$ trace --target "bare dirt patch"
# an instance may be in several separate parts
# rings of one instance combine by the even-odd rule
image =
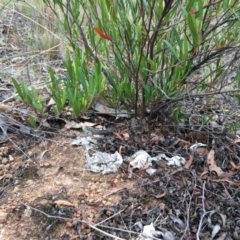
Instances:
[[[133,181],[124,179],[122,173],[104,175],[90,172],[85,169],[85,153],[82,147],[74,147],[70,145],[71,139],[56,137],[50,142],[45,141],[27,151],[29,159],[23,160],[21,156],[14,157],[14,162],[12,172],[16,172],[11,176],[16,185],[8,187],[2,194],[1,199],[1,208],[0,212],[6,215],[1,224],[1,239],[45,239],[45,237],[51,237],[48,239],[62,239],[61,236],[75,236],[76,234],[72,222],[55,219],[48,219],[43,214],[25,206],[21,203],[31,206],[48,214],[52,215],[79,219],[88,222],[94,222],[100,209],[119,203],[121,197],[117,192],[122,189],[132,187]],[[87,234],[87,230],[83,233]]]

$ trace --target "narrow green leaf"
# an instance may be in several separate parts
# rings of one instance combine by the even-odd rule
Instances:
[[[193,16],[189,13],[187,18],[188,22],[188,25],[192,36],[193,44],[194,49],[197,49],[198,45],[198,36],[195,22],[194,21]]]
[[[15,78],[12,78],[12,81],[17,92],[19,96],[23,101],[24,99],[24,97],[23,92],[21,86],[16,80]]]
[[[180,63],[180,59],[176,51],[172,45],[171,44],[171,43],[165,40],[163,40],[166,44],[172,53],[176,60],[178,60]]]

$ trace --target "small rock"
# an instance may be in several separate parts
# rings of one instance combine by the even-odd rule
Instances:
[[[95,192],[100,193],[104,192],[103,191],[102,189],[99,189]]]
[[[12,155],[9,155],[9,161],[12,162],[14,161],[14,159]]]
[[[45,199],[43,199],[39,201],[40,204],[44,206],[44,205],[48,205],[49,203],[49,201]]]
[[[33,152],[32,151],[28,151],[27,154],[30,158],[33,154]]]
[[[93,190],[95,190],[99,187],[95,184],[93,184],[90,189]]]
[[[33,185],[34,183],[34,181],[30,179],[26,181],[26,184],[29,185]]]
[[[3,147],[0,149],[0,153],[1,152],[5,155],[7,155],[8,151],[8,148],[7,147]]]
[[[112,204],[112,202],[111,201],[107,201],[105,205],[106,206],[111,206]]]
[[[62,185],[63,184],[59,181],[57,181],[54,183],[58,186]]]
[[[47,162],[43,164],[45,168],[46,167],[50,167],[50,163]]]
[[[19,187],[15,187],[13,190],[14,194],[15,193],[19,191]]]
[[[9,159],[5,158],[2,159],[2,164],[6,165],[9,161]]]
[[[11,179],[13,176],[13,175],[9,173],[10,174],[5,174],[5,178]]]
[[[89,199],[88,201],[89,203],[93,203],[94,201],[94,199]]]
[[[17,179],[18,180],[15,180],[14,184],[17,185],[21,182]]]
[[[11,169],[11,165],[10,164],[6,164],[4,168],[6,169],[4,170],[10,170]]]
[[[32,164],[34,162],[30,159],[27,159],[26,162],[26,164]]]
[[[28,207],[24,210],[23,217],[26,218],[30,218],[32,213],[32,209],[29,207]]]
[[[0,211],[0,223],[5,223],[7,220],[8,213],[4,212],[1,210]]]
[[[0,176],[3,176],[4,173],[2,172],[4,171],[0,171]]]
[[[106,212],[107,217],[108,216],[114,215],[113,214],[113,212],[108,210]]]

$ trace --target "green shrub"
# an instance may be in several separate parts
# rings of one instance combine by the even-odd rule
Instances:
[[[42,97],[42,96],[37,93],[35,88],[32,87],[30,91],[26,84],[22,81],[21,83],[18,83],[16,79],[12,78],[12,81],[19,97],[26,103],[35,109],[39,114],[43,115],[44,113],[44,101]]]
[[[127,0],[123,1],[109,0],[102,1],[90,0],[43,0],[62,21],[61,23],[68,39],[71,51],[67,54],[65,64],[67,71],[67,80],[58,82],[52,70],[50,70],[51,82],[49,87],[57,106],[57,113],[61,112],[67,101],[76,117],[88,109],[96,94],[105,99],[115,108],[135,109],[135,113],[144,116],[149,106],[154,106],[155,100],[173,103],[171,110],[180,111],[178,104],[179,100],[200,93],[218,93],[227,85],[226,76],[231,67],[238,68],[236,56],[227,61],[222,61],[221,57],[225,56],[236,49],[239,38],[240,21],[237,1],[230,1],[222,0],[210,3],[205,0],[171,0],[165,1],[159,0],[149,1],[137,0],[133,1]],[[175,119],[179,120],[184,114],[174,113]],[[56,6],[60,9],[61,14],[54,10]]]

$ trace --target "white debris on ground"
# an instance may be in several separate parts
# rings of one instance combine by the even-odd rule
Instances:
[[[102,136],[95,135],[91,136],[86,136],[86,133],[83,134],[78,136],[72,143],[72,145],[79,145],[83,146],[85,150],[86,160],[86,169],[93,172],[101,172],[104,174],[117,172],[123,161],[122,157],[117,151],[113,154],[97,151],[95,150],[95,146],[97,143],[97,139],[102,138]],[[95,152],[92,154],[88,153],[91,152],[88,150],[92,150]]]
[[[99,152],[96,152],[91,156],[88,155],[86,161],[86,169],[94,172],[101,172],[104,174],[117,172],[123,161],[122,157],[121,156],[117,151],[113,154],[110,154],[97,151]]]
[[[175,240],[175,238],[172,233],[164,229],[157,231],[154,226],[152,222],[150,225],[145,225],[141,234],[135,239],[133,240],[155,240],[153,239],[160,240]]]
[[[123,162],[121,155],[117,151],[113,154],[110,154],[98,151],[95,150],[95,146],[98,138],[103,138],[103,136],[95,135],[90,136],[85,132],[77,137],[72,143],[72,145],[81,145],[85,148],[86,158],[86,166],[88,170],[95,172],[101,172],[104,174],[117,172],[117,171]],[[174,166],[179,167],[183,166],[186,162],[185,158],[178,156],[169,157],[162,153],[152,158],[145,150],[140,150],[135,153],[131,156],[123,160],[129,162],[131,166],[131,170],[137,169],[141,169],[146,168],[146,172],[150,175],[154,174],[157,169],[151,168],[152,161],[156,161],[165,160],[169,166]],[[193,151],[200,147],[206,147],[206,144],[198,143],[191,146],[189,150]],[[94,153],[91,155],[89,154],[89,150],[94,150]]]
[[[164,154],[160,154],[155,157],[151,157],[146,151],[142,150],[138,151],[126,160],[129,161],[131,166],[132,166],[132,169],[136,169],[149,168],[146,170],[148,174],[152,175],[156,170],[148,167],[152,166],[152,161],[156,161],[165,160],[169,163],[166,163],[170,166],[177,166],[179,167],[185,164],[186,162],[185,158],[179,156],[169,157],[168,157]]]

